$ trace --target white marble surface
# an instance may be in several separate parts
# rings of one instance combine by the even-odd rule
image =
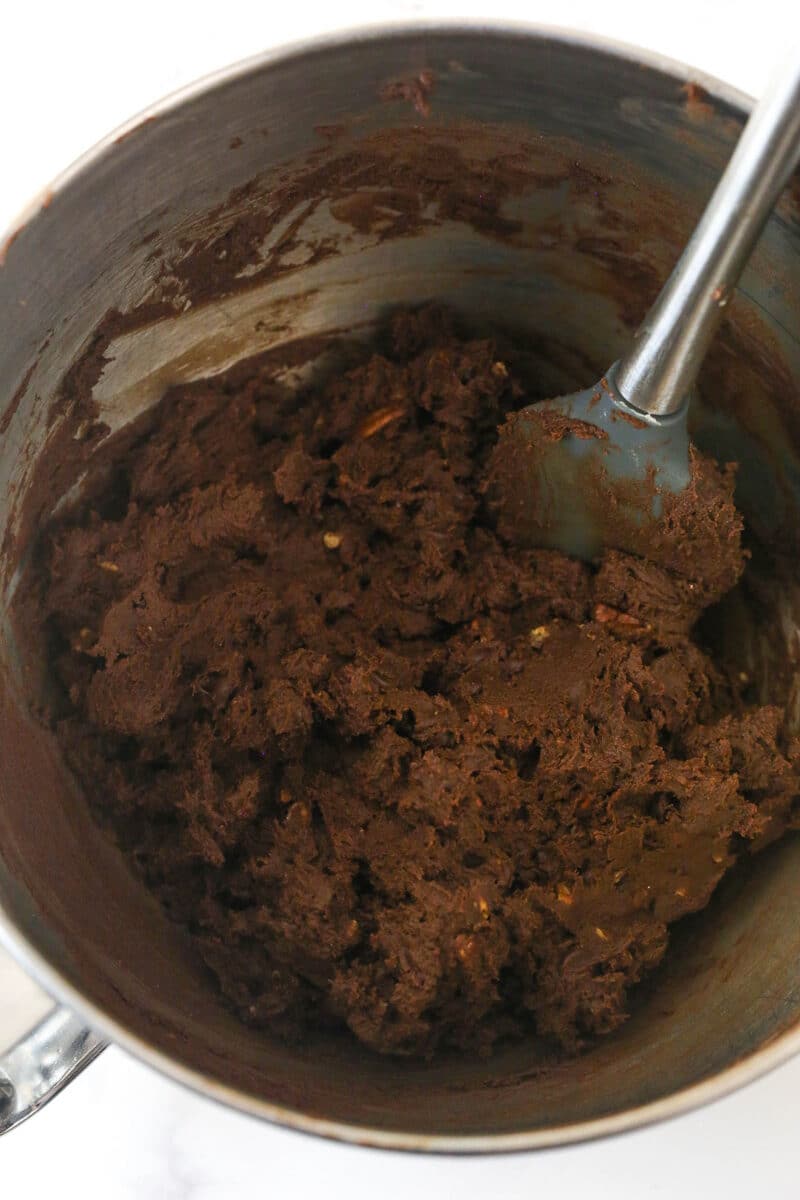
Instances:
[[[229,1200],[242,1194],[340,1197],[483,1196],[494,1193],[508,1200],[535,1195],[641,1200],[659,1197],[749,1199],[756,1193],[778,1200],[799,1196],[800,1059],[704,1111],[619,1139],[536,1155],[461,1160],[424,1158],[338,1146],[269,1127],[222,1109],[161,1078],[116,1049],[109,1050],[51,1106],[4,1140],[0,1149],[0,1187],[3,1197],[80,1197],[84,1200]],[[499,16],[585,28],[663,51],[758,95],[790,27],[800,34],[797,0],[673,0],[658,5],[626,0],[491,0],[343,0],[334,6],[310,0],[277,6],[245,0],[185,3],[141,0],[128,8],[88,1],[13,4],[4,7],[0,87],[3,169],[0,175],[0,228],[59,170],[104,133],[171,88],[268,45],[343,25],[427,15]],[[7,1042],[42,1009],[42,995],[0,954],[0,1044]]]
[[[434,1200],[641,1200],[797,1200],[799,1152],[797,1142],[800,1061],[700,1113],[654,1129],[595,1144],[536,1154],[462,1159],[423,1157],[348,1147],[265,1126],[186,1093],[113,1049],[108,1051],[49,1106],[3,1140],[0,1150],[0,1186],[4,1200],[45,1200],[237,1200],[246,1194],[275,1200]]]

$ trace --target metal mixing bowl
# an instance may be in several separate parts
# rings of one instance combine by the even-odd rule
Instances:
[[[20,659],[8,611],[18,562],[32,542],[24,524],[27,493],[38,461],[70,414],[58,401],[60,382],[109,308],[140,314],[115,334],[93,393],[106,423],[115,429],[158,398],[169,383],[221,369],[236,358],[306,335],[353,327],[361,337],[390,305],[438,298],[479,323],[498,319],[530,334],[544,391],[584,385],[615,357],[676,256],[732,145],[749,102],[717,83],[686,87],[688,69],[591,38],[492,24],[383,29],[311,41],[236,67],[165,102],[90,153],[55,184],[6,241],[0,276],[0,533],[4,548],[2,683],[0,702],[0,933],[14,954],[76,1017],[57,1009],[6,1061],[6,1115],[31,1110],[110,1038],[160,1070],[236,1108],[297,1128],[373,1145],[443,1151],[484,1151],[542,1147],[619,1131],[686,1110],[754,1078],[800,1049],[800,842],[788,840],[761,855],[677,934],[666,965],[636,999],[632,1020],[581,1057],[542,1072],[536,1046],[517,1045],[484,1059],[407,1062],[376,1057],[343,1035],[292,1046],[243,1027],[221,1003],[179,929],[172,927],[89,819],[48,735],[26,715],[22,699],[27,664]],[[756,538],[792,540],[800,447],[800,227],[796,183],[769,224],[708,367],[694,435],[712,454],[741,460],[738,498]],[[249,285],[234,280],[219,251],[220,286],[192,299],[166,268],[233,228],[300,173],[307,188],[314,169],[319,202],[287,238],[292,213],[253,249]],[[765,694],[796,704],[796,589],[789,571],[784,585],[753,602],[746,596],[727,606],[721,626],[736,628],[736,649]],[[351,192],[399,186],[373,168],[379,145],[388,158],[406,155],[402,188],[418,192],[414,228],[403,227],[388,189],[381,218],[360,219]],[[335,199],[326,165],[362,147],[371,138],[373,169],[362,185],[338,169]],[[289,364],[287,380],[316,368]],[[145,301],[159,295],[170,303],[143,311]]]

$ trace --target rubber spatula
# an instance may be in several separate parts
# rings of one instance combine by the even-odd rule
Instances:
[[[630,350],[596,385],[579,392],[535,404],[516,412],[502,429],[490,472],[489,492],[508,535],[521,544],[550,546],[584,559],[594,558],[604,547],[640,551],[647,521],[658,520],[666,493],[680,493],[691,481],[687,414],[698,371],[744,267],[772,209],[800,157],[800,45],[788,70],[782,71],[752,113],[731,158],[698,225],[667,282],[636,333]]]

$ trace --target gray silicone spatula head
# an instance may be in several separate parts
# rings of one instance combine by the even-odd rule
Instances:
[[[553,547],[589,561],[608,545],[640,552],[649,520],[661,518],[665,493],[681,492],[690,481],[689,445],[686,420],[688,405],[668,417],[658,418],[633,410],[616,390],[616,366],[594,387],[514,412],[503,427],[491,462],[490,493],[501,498],[501,532],[517,543]]]
[[[691,477],[687,421],[690,393],[704,357],[745,264],[771,210],[800,157],[800,45],[789,63],[754,111],[697,228],[659,296],[637,331],[631,350],[601,381],[584,391],[533,405],[512,415],[501,431],[489,471],[488,491],[505,534],[524,544],[552,546],[588,560],[608,546],[641,553],[648,525],[660,517],[666,495],[686,489]]]

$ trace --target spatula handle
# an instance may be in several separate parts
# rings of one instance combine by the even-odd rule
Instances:
[[[771,211],[800,157],[800,48],[798,44],[789,64],[774,80],[752,114],[730,160],[695,231],[660,294],[637,331],[632,348],[619,365],[615,382],[627,402],[644,413],[665,417],[683,406],[743,269]]]

